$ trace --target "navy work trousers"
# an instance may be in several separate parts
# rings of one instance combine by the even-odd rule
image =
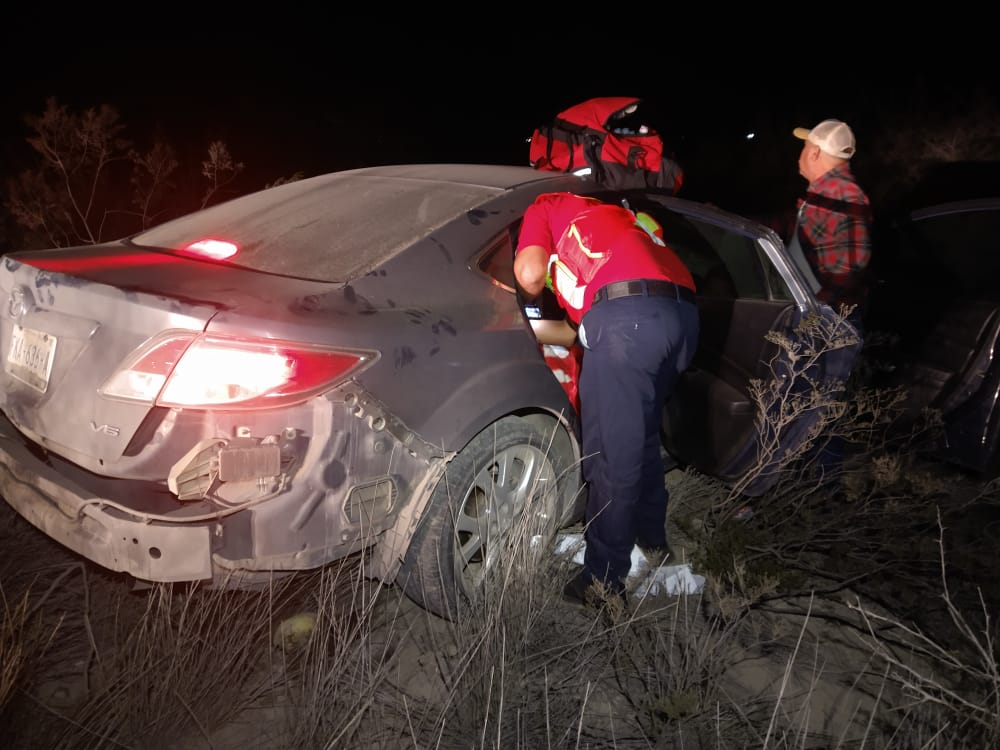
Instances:
[[[692,303],[664,296],[627,296],[600,302],[585,313],[580,330],[584,351],[580,381],[584,476],[589,488],[586,516],[584,568],[615,591],[622,591],[631,565],[631,552],[636,543],[652,546],[664,546],[668,494],[665,486],[660,431],[663,407],[682,371],[688,367],[696,349],[699,332],[698,308]]]

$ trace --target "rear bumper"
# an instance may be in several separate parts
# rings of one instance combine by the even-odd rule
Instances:
[[[146,581],[167,582],[212,579],[211,527],[206,524],[168,524],[143,518],[120,508],[109,499],[96,496],[57,472],[45,462],[26,449],[18,434],[6,419],[0,419],[0,496],[24,518],[51,538],[99,565]]]

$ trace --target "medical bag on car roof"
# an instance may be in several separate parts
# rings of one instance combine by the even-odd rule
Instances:
[[[533,168],[545,171],[574,172],[588,168],[594,181],[613,189],[657,187],[668,189],[675,193],[680,189],[683,179],[683,171],[677,162],[665,155],[663,141],[659,133],[645,125],[636,125],[640,99],[632,97],[607,97],[591,99],[562,111],[551,123],[536,128],[530,140],[529,163]]]

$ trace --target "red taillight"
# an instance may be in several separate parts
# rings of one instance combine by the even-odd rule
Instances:
[[[189,408],[267,408],[301,402],[328,389],[377,358],[377,352],[344,350],[290,342],[261,339],[243,339],[186,332],[173,332],[150,342],[106,382],[100,391],[104,396],[151,403],[161,406]]]
[[[229,241],[205,238],[191,243],[180,250],[182,253],[211,260],[224,260],[236,255],[239,249],[235,243]]]

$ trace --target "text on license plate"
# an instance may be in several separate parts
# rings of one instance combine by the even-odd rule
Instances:
[[[11,344],[6,357],[5,368],[8,373],[19,380],[44,393],[47,388],[55,355],[57,339],[50,334],[21,326],[15,325],[12,333]]]

